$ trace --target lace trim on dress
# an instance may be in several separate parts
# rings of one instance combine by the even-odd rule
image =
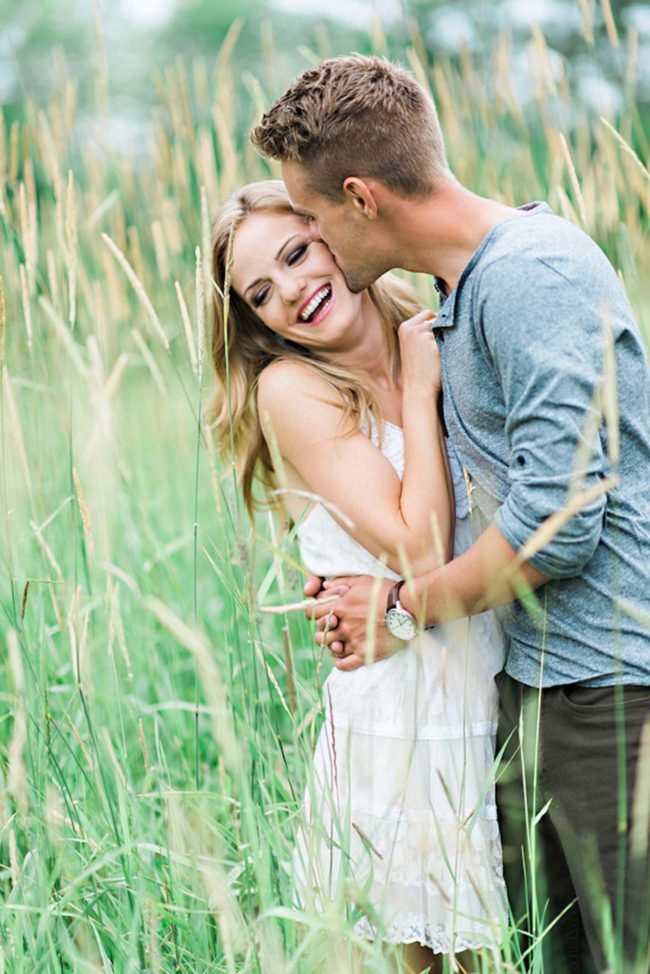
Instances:
[[[478,950],[485,947],[493,948],[501,937],[501,931],[495,938],[495,931],[486,930],[484,935],[457,935],[452,938],[449,937],[448,928],[443,923],[431,924],[418,915],[413,914],[396,923],[389,926],[381,931],[382,941],[398,944],[410,944],[417,943],[430,949],[435,953],[445,954],[462,952],[466,950]],[[365,939],[374,940],[378,931],[366,917],[355,924],[355,933]]]

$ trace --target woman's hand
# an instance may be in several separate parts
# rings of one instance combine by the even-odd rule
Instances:
[[[436,314],[430,310],[424,310],[401,324],[398,329],[403,385],[405,390],[421,389],[434,396],[440,392],[442,380],[439,350],[432,329]]]

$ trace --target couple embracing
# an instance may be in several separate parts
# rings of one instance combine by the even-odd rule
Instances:
[[[325,715],[295,850],[295,882],[302,904],[323,905],[351,881],[367,905],[356,932],[401,946],[409,969],[439,971],[443,954],[498,951],[510,911],[516,925],[526,913],[525,890],[544,883],[530,927],[543,937],[548,972],[642,971],[648,963],[648,812],[643,800],[649,771],[650,635],[642,620],[650,614],[650,375],[638,329],[616,272],[593,240],[538,201],[515,208],[473,194],[450,174],[434,105],[408,72],[377,57],[336,58],[304,73],[264,116],[251,137],[263,155],[281,161],[283,180],[246,185],[223,204],[213,226],[215,428],[226,444],[231,415],[242,490],[251,509],[254,478],[282,494],[297,531],[320,646],[327,646],[335,662],[324,688]],[[409,286],[388,272],[395,268],[432,275],[441,300],[437,314],[421,306]],[[230,253],[232,282],[227,332],[222,298]],[[604,403],[615,381],[619,428]],[[532,817],[542,863],[530,856]]]

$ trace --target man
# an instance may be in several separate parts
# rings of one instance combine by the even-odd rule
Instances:
[[[650,374],[632,312],[612,266],[592,240],[538,202],[515,209],[473,194],[451,176],[433,102],[406,71],[380,59],[357,56],[330,60],[304,73],[264,116],[251,137],[263,154],[279,160],[294,207],[312,220],[313,234],[329,245],[352,291],[359,292],[393,267],[434,275],[442,301],[435,326],[443,368],[444,414],[451,441],[473,484],[473,499],[489,525],[465,555],[397,587],[384,581],[379,598],[387,613],[370,619],[370,607],[377,604],[375,580],[351,577],[325,584],[339,599],[316,607],[317,641],[330,647],[340,670],[362,665],[370,625],[377,656],[400,645],[392,633],[498,607],[509,646],[500,690],[520,708],[539,707],[539,794],[534,812],[549,804],[538,825],[544,846],[551,914],[534,918],[538,930],[556,917],[553,973],[615,966],[616,971],[646,969],[649,920],[647,814],[641,807],[643,774],[638,773],[650,706],[650,577]],[[322,582],[311,578],[305,592],[316,595]]]

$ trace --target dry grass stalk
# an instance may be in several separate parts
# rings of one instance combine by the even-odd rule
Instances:
[[[620,457],[620,437],[616,358],[614,334],[608,307],[604,307],[601,316],[601,324],[603,340],[603,375],[601,393],[602,410],[606,425],[608,441],[608,455],[612,465],[618,464]]]
[[[354,521],[347,516],[338,506],[322,497],[321,495],[305,490],[294,488],[277,488],[270,492],[270,496],[281,496],[290,494],[293,496],[300,497],[321,505],[338,520],[339,520],[346,529],[350,530],[354,530],[355,526]]]
[[[123,270],[135,291],[154,331],[160,339],[165,349],[169,351],[169,342],[158,317],[144,288],[127,259],[110,237],[102,232],[101,237]]]
[[[564,134],[560,132],[559,137],[560,143],[569,175],[570,180],[578,206],[581,221],[585,228],[588,224],[585,203],[571,154]]]
[[[650,172],[640,159],[636,153],[621,135],[616,130],[607,119],[600,115],[600,121],[615,139],[625,154],[632,159],[638,170],[646,180],[650,181]]]
[[[566,505],[547,518],[529,538],[507,570],[498,576],[484,597],[476,607],[475,611],[479,612],[492,603],[494,599],[506,584],[518,589],[522,586],[527,587],[521,575],[521,566],[549,544],[561,529],[582,509],[617,486],[619,478],[611,476],[602,479],[592,487],[569,496]]]
[[[221,162],[221,170],[219,182],[219,195],[222,200],[236,187],[239,168],[237,154],[231,128],[228,122],[223,106],[218,105],[213,108],[212,115],[213,124],[217,135]]]
[[[85,378],[88,370],[80,355],[79,347],[75,341],[69,329],[64,323],[58,313],[48,300],[42,294],[39,298],[39,304],[45,312],[47,318],[53,326],[64,347],[66,352],[79,375]]]
[[[281,704],[286,713],[291,717],[292,715],[281,689],[271,668],[265,658],[262,650],[258,642],[255,642],[254,644],[257,657],[265,670],[268,678],[271,684],[276,691]]]
[[[263,613],[279,615],[295,611],[302,611],[316,605],[322,605],[327,603],[336,601],[339,597],[338,595],[329,595],[327,596],[322,596],[318,599],[314,598],[305,598],[299,601],[275,606],[260,606],[259,611]]]
[[[142,719],[141,716],[138,720],[138,738],[143,759],[145,769],[148,773],[151,767],[150,758],[143,727]]]
[[[218,200],[219,196],[218,182],[216,176],[218,168],[214,154],[212,138],[210,131],[204,127],[201,127],[198,134],[197,163],[201,181],[205,186],[210,199],[214,201]],[[209,248],[204,252],[209,253]]]
[[[619,38],[611,6],[610,0],[600,0],[605,24],[609,40],[612,46],[618,50],[620,45]]]
[[[15,888],[18,884],[20,876],[20,870],[18,858],[18,850],[15,830],[12,826],[9,830],[9,867],[12,884]]]
[[[28,348],[31,349],[33,345],[33,330],[31,312],[31,308],[29,296],[29,288],[26,269],[25,265],[21,263],[19,269],[21,289],[21,296]]]
[[[139,237],[138,228],[132,225],[128,227],[127,232],[128,249],[130,260],[136,275],[140,281],[144,280],[145,274],[145,267]]]
[[[589,45],[593,47],[594,41],[594,24],[595,0],[577,0],[580,10],[582,25],[582,34]]]
[[[112,654],[112,648],[114,640],[116,639],[125,665],[129,682],[133,681],[133,671],[129,652],[123,627],[120,606],[120,587],[109,578],[107,582],[108,601],[110,606],[109,625],[109,650]]]
[[[98,105],[102,106],[105,105],[108,99],[108,81],[109,77],[102,22],[101,15],[101,9],[99,0],[93,0],[93,23],[96,47],[96,53],[94,79],[95,85],[95,97]]]
[[[70,728],[83,754],[90,772],[93,776],[95,773],[95,768],[93,760],[77,728],[69,714],[66,713],[65,717]]]
[[[157,268],[162,281],[166,281],[170,277],[170,272],[168,259],[161,221],[157,219],[151,223],[151,232],[154,245],[154,250]]]
[[[88,552],[91,554],[94,552],[94,544],[90,516],[76,467],[72,466],[72,473],[83,530]]]
[[[66,194],[65,215],[66,263],[68,278],[68,322],[70,329],[74,330],[76,318],[77,268],[77,220],[76,199],[73,172],[69,170]]]
[[[637,81],[638,59],[638,33],[635,28],[629,27],[627,35],[627,58],[626,85],[631,95],[633,95]]]
[[[202,184],[200,188],[200,225],[202,260],[203,274],[203,284],[205,307],[205,320],[207,321],[211,302],[212,280],[212,269],[211,224],[210,209],[206,187]]]
[[[46,258],[49,295],[52,306],[56,309],[58,314],[59,299],[57,275],[55,258],[53,250],[48,248]]]
[[[0,373],[4,365],[5,351],[5,310],[4,287],[3,277],[0,274]]]
[[[533,23],[531,29],[533,36],[533,44],[535,55],[535,61],[540,79],[541,97],[547,92],[557,98],[558,91],[550,61],[547,44],[541,30],[537,24]]]
[[[648,852],[648,844],[650,832],[650,719],[645,719],[641,734],[631,817],[631,851],[633,860],[642,861]]]
[[[18,173],[19,157],[19,134],[20,126],[17,120],[12,123],[10,131],[9,146],[8,185],[14,189]]]
[[[109,731],[107,727],[102,727],[102,734],[107,751],[121,783],[126,792],[130,790],[126,777],[118,759],[112,744]]]
[[[0,196],[3,195],[7,169],[7,157],[6,134],[4,112],[1,104],[0,106]]]
[[[9,666],[15,694],[15,698],[12,733],[8,748],[7,790],[15,801],[22,818],[26,820],[29,808],[26,775],[23,754],[27,738],[27,712],[25,696],[25,679],[18,637],[14,629],[10,628],[7,634],[7,642]]]
[[[197,375],[200,384],[202,379],[205,356],[206,333],[205,330],[205,302],[204,277],[202,256],[200,247],[197,246],[195,250],[195,258],[196,262],[195,271],[195,296],[197,320]]]
[[[238,906],[230,891],[227,877],[224,871],[216,866],[209,867],[202,865],[199,870],[206,893],[209,907],[215,915],[221,937],[221,943],[225,957],[228,974],[237,974],[237,967],[235,951],[235,943],[243,937],[245,925]]]
[[[23,592],[21,600],[20,613],[21,620],[24,621],[29,590],[30,586],[30,579],[27,579],[23,588]]]
[[[181,314],[181,318],[193,372],[198,376],[198,365],[193,333],[187,306],[182,291],[180,284],[177,280],[175,283],[175,290]]]
[[[293,650],[292,646],[289,626],[285,623],[282,628],[283,647],[284,653],[285,666],[287,677],[287,689],[289,701],[289,706],[293,714],[295,714],[297,701],[293,661]]]

